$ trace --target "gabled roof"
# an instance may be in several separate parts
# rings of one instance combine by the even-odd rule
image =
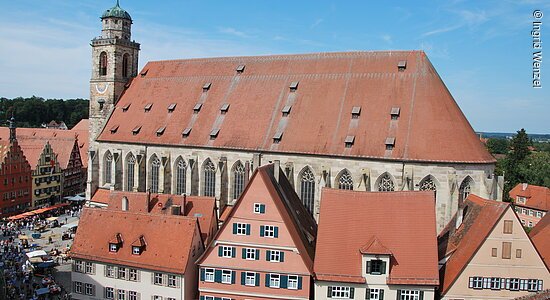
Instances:
[[[458,214],[457,212],[439,235],[438,240],[439,260],[443,259],[452,253],[452,255],[441,270],[441,291],[444,295],[459,276],[500,220],[506,211],[510,207],[510,203],[484,199],[475,195],[470,194],[464,203],[465,216],[457,230],[456,225]]]
[[[375,51],[369,52],[318,53],[308,54],[243,57],[226,57],[149,62],[122,95],[98,140],[111,142],[198,147],[370,158],[404,161],[458,162],[494,164],[495,160],[486,150],[423,51]],[[390,151],[386,151],[385,138],[395,138],[395,147]],[[399,120],[392,120],[390,113],[393,107],[400,107]],[[352,119],[352,107],[362,107],[359,119]],[[353,147],[347,148],[344,141],[347,136],[355,136]],[[398,71],[398,61],[407,60],[406,69]],[[231,109],[224,114],[218,109],[224,104],[230,104]],[[156,104],[148,112],[142,108],[152,101]],[[285,117],[281,111],[290,104],[292,109]],[[169,113],[166,108],[172,103],[177,103],[175,110]],[[164,133],[158,137],[156,130],[166,125]],[[242,73],[235,70],[238,65],[246,66]],[[220,132],[213,140],[210,135],[213,130]],[[137,134],[132,134],[132,128],[142,128]],[[185,138],[182,133],[186,128],[191,130]],[[212,83],[208,89],[203,89],[204,83]],[[120,126],[116,132],[109,131],[115,126]],[[276,134],[282,137],[273,142]],[[300,83],[293,89],[293,82]],[[200,104],[200,110],[193,109]]]
[[[538,251],[542,257],[548,269],[550,269],[550,213],[546,213],[546,214],[536,225],[529,233],[530,238]]]
[[[525,183],[519,183],[509,192],[509,196],[514,200],[515,205],[525,207],[531,208],[544,211],[550,211],[550,189],[546,187],[533,185]],[[517,203],[517,196],[525,197],[526,199],[525,204]]]
[[[82,212],[74,242],[71,248],[71,254],[72,258],[97,261],[114,264],[180,274],[184,273],[188,263],[193,263],[194,259],[191,250],[194,236],[199,234],[196,218],[183,216],[163,215],[155,213],[144,213],[101,208],[95,208],[85,207]],[[147,240],[146,249],[139,255],[132,254],[131,243],[142,236]],[[116,234],[120,234],[122,243],[118,251],[114,253],[109,251],[109,242],[118,241]]]
[[[219,236],[230,223],[233,216],[239,209],[241,201],[246,195],[253,181],[262,179],[267,185],[266,187],[273,199],[275,205],[284,222],[286,228],[289,232],[293,241],[296,246],[305,265],[311,271],[313,271],[313,266],[317,228],[315,221],[305,208],[281,169],[280,171],[279,180],[274,177],[274,165],[270,164],[257,168],[250,179],[248,184],[234,206],[229,212],[229,214],[213,239],[216,240]],[[213,248],[213,242],[197,262],[199,265],[206,258]]]
[[[437,265],[435,204],[434,193],[429,191],[375,192],[363,192],[324,188],[321,194],[321,210],[319,220],[319,229],[314,270],[316,280],[361,283],[365,281],[362,275],[362,251],[382,252],[382,254],[391,254],[391,263],[387,284],[414,284],[435,286],[439,284]]]

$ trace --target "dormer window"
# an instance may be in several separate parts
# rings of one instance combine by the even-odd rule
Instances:
[[[135,255],[139,255],[141,254],[141,250],[140,247],[136,246],[132,246],[132,254]]]
[[[112,252],[118,252],[118,251],[122,246],[123,241],[122,239],[122,235],[119,233],[117,233],[109,242],[109,251]]]
[[[399,61],[398,62],[398,70],[399,72],[403,72],[406,68],[407,64],[407,61],[405,60],[401,60]]]
[[[352,109],[351,115],[352,113],[352,119],[358,119],[360,115],[361,111],[361,107],[359,106],[354,106]]]
[[[145,250],[146,244],[144,237],[145,236],[140,236],[137,240],[132,243],[132,254],[135,255],[141,255],[141,253]]]
[[[372,260],[367,261],[366,272],[368,274],[375,275],[379,275],[386,274],[386,262],[382,260],[376,259]]]
[[[385,142],[386,150],[393,150],[393,149],[395,145],[395,138],[391,137],[387,137],[389,138],[386,138]]]
[[[109,243],[109,251],[112,252],[117,252],[119,248],[118,245],[118,244],[113,243]]]
[[[399,118],[400,112],[400,108],[398,107],[392,107],[390,114],[391,115],[391,119],[393,120],[397,120]]]

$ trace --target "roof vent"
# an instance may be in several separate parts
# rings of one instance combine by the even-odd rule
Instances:
[[[177,103],[171,103],[168,107],[168,112],[170,112],[170,113],[174,111],[177,105]]]
[[[245,65],[239,65],[236,69],[237,72],[239,73],[243,73],[245,68]]]
[[[220,110],[221,114],[225,114],[228,110],[230,105],[229,103],[224,103],[220,108]]]
[[[210,133],[210,139],[214,139],[217,138],[217,137],[219,133],[220,129],[213,129]]]
[[[151,109],[153,105],[153,103],[147,103],[144,108],[145,112],[149,112]]]
[[[400,108],[398,107],[392,107],[390,114],[391,114],[391,119],[393,120],[397,120],[400,114]]]
[[[404,71],[406,69],[407,61],[405,60],[400,60],[398,63],[398,71]]]
[[[187,138],[189,135],[192,129],[193,128],[188,127],[184,129],[182,133],[182,137],[185,138]]]
[[[208,82],[204,84],[203,87],[203,92],[205,92],[209,90],[211,86],[211,82]]]
[[[139,125],[135,127],[132,131],[133,135],[137,135],[140,131],[142,126]]]
[[[128,103],[122,107],[123,112],[126,112],[129,108],[131,104],[132,103]]]
[[[287,105],[283,107],[282,112],[282,116],[285,117],[289,115],[292,108],[292,106],[291,105]]]
[[[385,141],[386,149],[387,150],[393,150],[395,143],[395,138],[393,137],[388,137],[388,139],[387,137]]]
[[[355,136],[346,136],[344,143],[345,141],[345,147],[347,148],[351,148],[353,146],[355,138]]]
[[[111,134],[112,134],[116,133],[119,127],[119,125],[117,125],[113,126],[110,130]]]
[[[291,92],[292,92],[296,91],[299,84],[299,81],[294,81],[293,83],[292,81],[289,87]]]
[[[144,69],[146,70],[142,70],[141,74],[140,72],[141,77],[145,77],[147,75],[148,71],[148,69]]]
[[[273,143],[276,144],[280,143],[281,140],[283,135],[283,132],[277,132],[273,137]]]
[[[361,107],[359,106],[354,106],[352,109],[351,115],[352,113],[352,119],[358,119],[360,115],[361,111]]]
[[[163,135],[164,132],[166,128],[166,126],[163,126],[159,128],[156,132],[157,136],[159,136]]]
[[[201,109],[202,105],[202,103],[197,103],[194,107],[193,109],[194,113],[198,113]]]

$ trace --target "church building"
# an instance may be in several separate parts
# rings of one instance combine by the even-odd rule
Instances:
[[[233,204],[242,192],[254,170],[260,166],[277,161],[309,213],[318,220],[321,189],[325,187],[361,191],[398,191],[433,190],[436,196],[436,217],[439,230],[449,221],[467,195],[473,193],[494,200],[501,200],[503,180],[494,175],[495,159],[487,152],[430,61],[423,51],[376,51],[185,59],[149,62],[138,73],[138,57],[140,45],[131,39],[132,17],[118,5],[102,14],[102,35],[92,40],[92,77],[90,83],[90,146],[88,184],[88,199],[99,189],[196,195],[216,198],[220,209]]]

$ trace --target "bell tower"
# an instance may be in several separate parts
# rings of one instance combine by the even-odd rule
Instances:
[[[126,85],[138,73],[138,59],[140,44],[131,39],[131,31],[132,19],[129,13],[121,8],[117,0],[116,5],[105,11],[101,17],[102,28],[101,35],[91,40],[92,54],[92,71],[90,83],[90,90],[89,113],[90,131],[88,179],[87,198],[93,195],[98,186],[99,177],[98,146],[96,140],[106,124],[107,120],[124,90]]]

